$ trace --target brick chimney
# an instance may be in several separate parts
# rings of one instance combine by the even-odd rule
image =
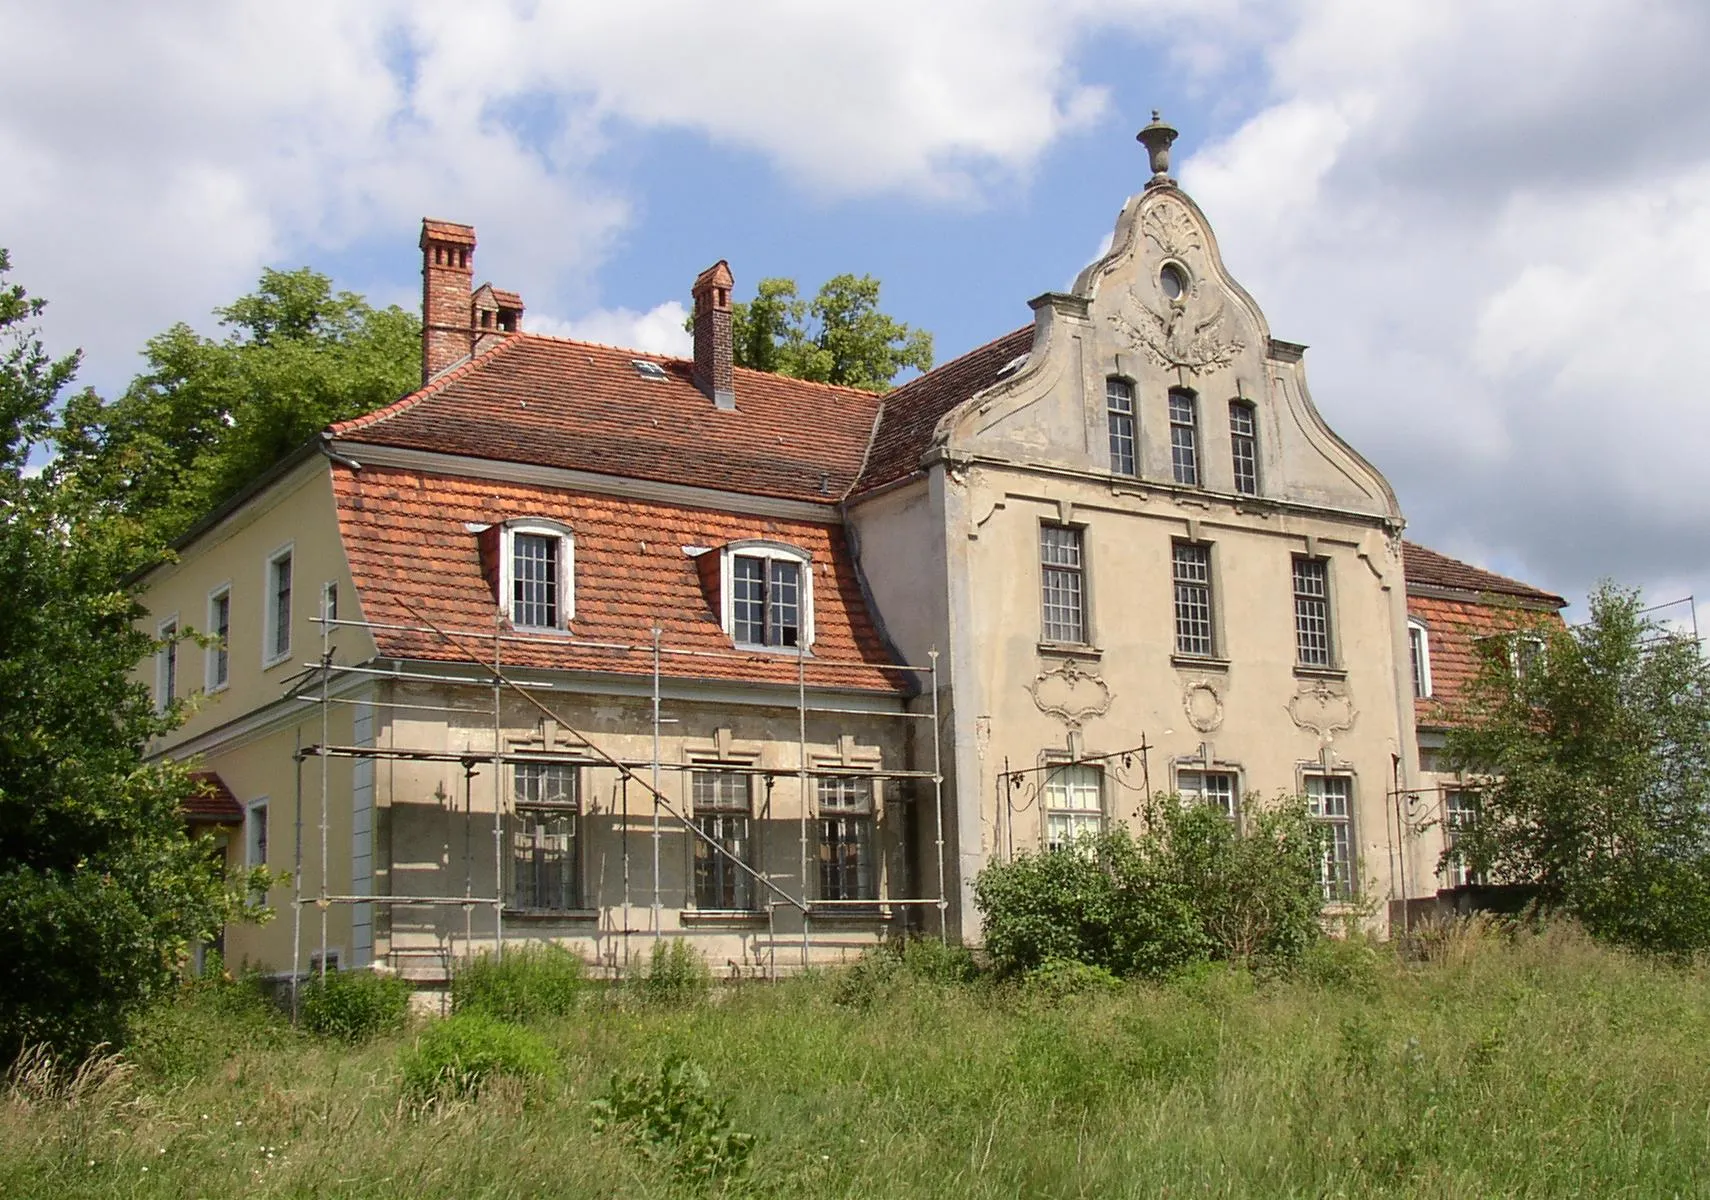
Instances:
[[[697,276],[692,289],[694,308],[694,342],[693,383],[721,409],[735,409],[735,396],[733,382],[733,338],[730,294],[734,282],[726,261],[721,260]]]
[[[423,335],[423,384],[446,369],[471,355],[475,334],[472,295],[473,262],[476,239],[473,226],[423,218],[420,245],[423,255],[423,296],[422,313]]]
[[[491,283],[485,283],[472,294],[472,308],[474,331],[474,353],[479,355],[508,336],[521,330],[524,307],[519,294],[494,287]]]

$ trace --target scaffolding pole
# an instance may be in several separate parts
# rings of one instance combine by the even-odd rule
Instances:
[[[329,820],[329,757],[322,755],[320,761],[319,827],[320,841],[319,911],[320,915],[320,975],[324,986],[327,967],[329,896],[328,878],[330,825]],[[330,738],[330,707],[327,703],[331,673],[326,667],[331,660],[330,628],[324,620],[328,615],[323,598],[321,633],[321,719],[323,744]]]
[[[494,962],[502,962],[503,948],[503,737],[502,706],[504,677],[502,667],[502,618],[496,609],[494,614],[493,709],[494,731],[494,808],[493,825],[494,879]]]
[[[800,873],[802,968],[807,968],[810,961],[810,938],[808,860],[808,813],[809,807],[807,754],[805,669],[806,641],[803,631],[798,630],[797,643],[798,739],[799,820],[800,832]]]

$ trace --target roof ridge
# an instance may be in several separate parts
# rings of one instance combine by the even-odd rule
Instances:
[[[693,359],[656,351],[534,331],[518,331],[516,337],[570,346],[587,347],[650,360],[684,365],[693,368]],[[841,384],[808,379],[737,365],[732,369],[739,373],[769,379],[787,380],[793,384],[872,398],[887,394]]]
[[[485,364],[508,348],[521,342],[523,336],[519,333],[507,336],[495,345],[469,357],[457,365],[441,373],[416,390],[379,409],[327,426],[325,431],[333,437],[368,428],[407,410],[470,373],[476,366]]]

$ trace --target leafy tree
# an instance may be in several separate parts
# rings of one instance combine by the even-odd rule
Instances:
[[[732,305],[734,351],[737,365],[817,381],[879,391],[889,390],[897,374],[909,366],[926,371],[933,363],[932,334],[912,328],[878,310],[880,283],[875,277],[840,274],[827,281],[812,302],[800,298],[794,280],[778,278],[761,279],[754,300]]]
[[[202,337],[182,322],[149,341],[146,351],[148,366],[116,401],[107,402],[89,390],[69,399],[56,438],[61,456],[55,471],[138,528],[139,545],[165,544],[329,424],[390,403],[419,383],[420,329],[418,318],[395,306],[377,310],[353,292],[334,292],[328,278],[306,268],[294,271],[264,270],[256,292],[214,311],[229,331],[221,340]]]
[[[1573,629],[1542,622],[1483,642],[1480,666],[1462,714],[1465,724],[1450,733],[1447,752],[1453,765],[1489,776],[1479,793],[1478,820],[1460,834],[1451,855],[1493,883],[1524,886],[1546,906],[1579,918],[1593,933],[1638,948],[1679,956],[1710,949],[1710,672],[1695,640],[1672,633],[1643,614],[1638,593],[1603,584],[1590,599],[1590,621]],[[1520,638],[1540,641],[1541,652],[1521,658]]]
[[[142,762],[145,741],[175,724],[177,712],[158,713],[131,671],[156,644],[133,624],[142,610],[116,581],[138,555],[125,526],[109,520],[81,491],[25,469],[31,446],[47,435],[58,394],[73,379],[79,356],[50,360],[32,324],[43,304],[5,280],[10,261],[0,250],[0,590],[8,599],[0,609],[0,946],[0,1060],[35,1042],[72,1054],[122,1038],[128,1017],[171,979],[188,938],[212,935],[235,903],[204,843],[190,840],[178,810],[190,784],[184,767]]]

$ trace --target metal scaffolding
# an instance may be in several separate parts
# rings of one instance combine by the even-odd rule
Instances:
[[[320,741],[303,746],[300,727],[294,752],[296,774],[291,997],[293,1015],[297,1012],[304,910],[311,905],[319,912],[319,972],[328,972],[329,912],[337,904],[462,909],[465,954],[474,947],[473,913],[482,907],[493,910],[493,954],[503,956],[505,919],[505,767],[519,763],[561,763],[614,770],[622,806],[623,965],[629,969],[628,937],[645,932],[657,942],[664,937],[661,848],[667,822],[724,859],[766,891],[767,977],[777,976],[777,909],[795,909],[801,921],[801,964],[809,965],[814,911],[870,910],[884,918],[885,910],[937,907],[940,939],[949,940],[938,650],[930,651],[930,665],[811,659],[813,669],[902,672],[925,680],[930,694],[929,711],[864,709],[809,704],[807,647],[797,646],[795,691],[797,762],[793,768],[725,762],[666,762],[662,754],[662,663],[675,658],[754,661],[754,653],[677,649],[664,645],[663,630],[655,625],[651,644],[640,646],[554,635],[549,644],[557,652],[646,657],[651,671],[652,754],[646,759],[613,755],[538,697],[580,689],[550,680],[518,680],[506,672],[505,644],[543,645],[542,638],[506,633],[498,616],[491,631],[448,630],[397,598],[419,625],[338,619],[324,611],[314,619],[320,629],[320,653],[289,695],[320,709]],[[330,764],[334,760],[455,763],[464,770],[464,895],[340,894],[329,889]],[[809,782],[823,777],[931,783],[937,896],[886,897],[889,880],[874,886],[874,899],[828,900],[811,896],[809,821],[818,816]],[[794,893],[699,828],[690,804],[677,805],[661,791],[663,774],[707,769],[765,778],[768,815],[772,782],[794,776],[800,788],[798,888]],[[809,765],[808,714],[930,721],[931,770]],[[492,716],[492,747],[458,749],[333,743],[330,715],[337,704],[400,712]],[[453,675],[442,658],[394,668],[334,662],[333,633],[340,628],[433,635],[477,673]],[[648,929],[634,929],[630,842],[632,784],[652,801],[652,894]],[[352,699],[332,694],[335,677],[424,684],[490,694],[490,704],[422,704],[388,698]],[[474,894],[473,781],[478,767],[493,767],[493,895]],[[567,749],[505,747],[504,702],[507,692],[519,698],[573,744]],[[304,895],[303,764],[311,758],[319,762],[318,885],[314,895]],[[694,936],[700,929],[687,925],[673,936]],[[575,813],[586,816],[586,806],[578,790]],[[601,917],[614,908],[601,900]],[[387,958],[403,953],[388,945]]]

